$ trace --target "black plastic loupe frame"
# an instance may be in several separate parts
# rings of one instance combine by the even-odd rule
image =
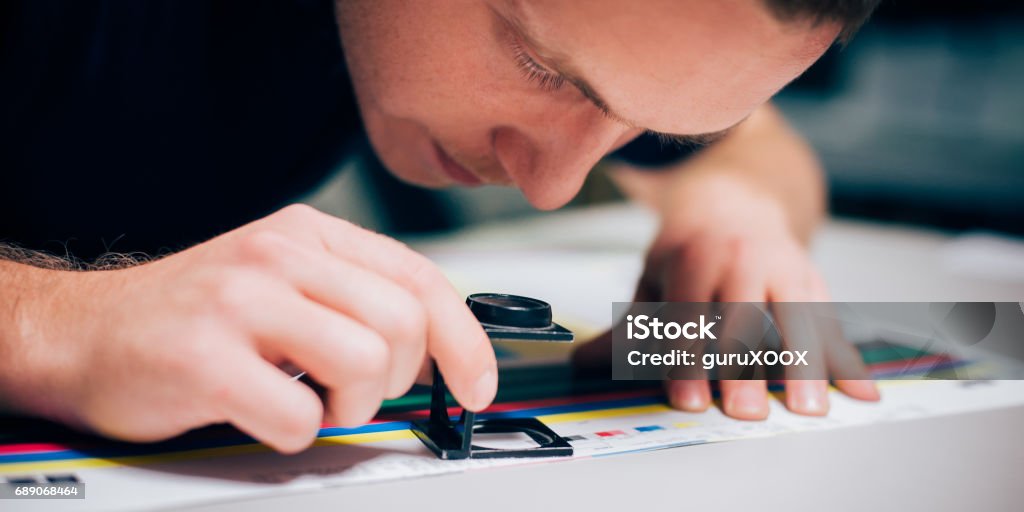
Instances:
[[[441,459],[532,457],[555,457],[572,455],[573,449],[569,443],[536,418],[492,418],[477,420],[474,412],[463,410],[458,420],[453,422],[448,414],[447,389],[442,376],[434,365],[430,415],[428,419],[413,421],[411,427],[416,436]],[[503,294],[482,293],[470,295],[466,302],[492,341],[573,342],[573,333],[552,321],[550,305],[543,301],[526,297]],[[521,449],[501,449],[473,445],[473,433],[524,433],[537,443],[536,447]]]

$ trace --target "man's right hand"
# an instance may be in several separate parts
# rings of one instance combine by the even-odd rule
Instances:
[[[279,368],[288,363],[304,370],[327,388],[327,420],[345,426],[361,425],[372,418],[383,399],[404,395],[431,357],[436,361],[455,398],[468,409],[481,410],[494,399],[497,383],[496,361],[488,338],[452,286],[429,260],[396,241],[304,206],[295,205],[184,251],[147,264],[117,270],[78,272],[46,270],[0,261],[0,305],[8,306],[0,315],[0,392],[17,411],[78,424],[104,435],[132,441],[160,440],[209,423],[228,422],[281,452],[297,452],[311,444],[326,413],[315,392]]]

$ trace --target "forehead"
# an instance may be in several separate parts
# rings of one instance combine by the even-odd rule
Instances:
[[[735,124],[809,66],[830,45],[839,27],[779,22],[759,0],[503,0],[498,8],[515,16],[540,44],[567,57],[575,73],[587,80],[616,113],[644,128],[671,133],[703,133],[725,129]]]

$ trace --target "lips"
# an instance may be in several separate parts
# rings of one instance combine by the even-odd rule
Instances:
[[[435,152],[441,168],[448,177],[458,183],[469,186],[474,186],[484,184],[483,180],[473,173],[456,162],[436,143],[434,143]]]

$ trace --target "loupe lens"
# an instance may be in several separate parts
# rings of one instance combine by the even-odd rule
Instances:
[[[495,325],[522,328],[546,328],[552,324],[551,306],[543,301],[527,297],[505,294],[483,293],[470,295],[467,299],[467,304],[478,320],[483,323]]]

